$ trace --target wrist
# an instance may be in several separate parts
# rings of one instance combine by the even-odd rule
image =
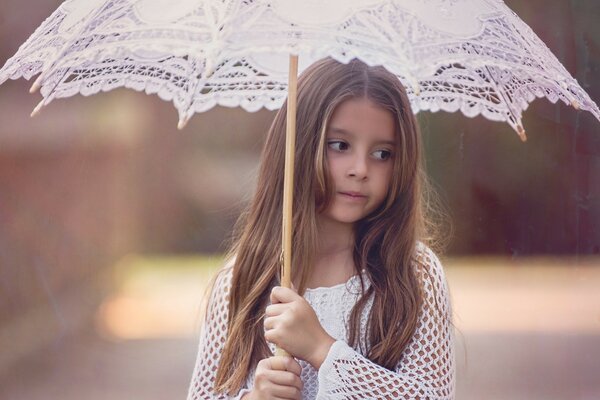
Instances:
[[[319,370],[319,369],[326,358],[328,354],[331,347],[336,340],[332,336],[326,335],[323,340],[320,341],[318,347],[315,352],[315,354],[312,360],[308,360],[311,365],[314,369]]]

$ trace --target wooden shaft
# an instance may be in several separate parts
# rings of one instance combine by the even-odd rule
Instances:
[[[283,238],[282,236],[284,261],[281,285],[291,289],[291,271],[292,249],[292,218],[293,212],[292,208],[293,202],[295,141],[296,137],[296,109],[297,87],[298,56],[294,55],[290,55],[289,80],[288,91],[287,114],[286,141],[285,167],[284,186],[284,193],[283,200],[284,204],[283,217]]]
[[[287,111],[286,143],[284,184],[282,234],[283,254],[283,263],[281,273],[281,286],[291,288],[292,235],[292,211],[294,179],[294,159],[296,128],[296,109],[297,89],[298,55],[290,55],[289,64],[289,79],[288,88]],[[289,356],[289,354],[277,346],[275,354],[282,356]]]

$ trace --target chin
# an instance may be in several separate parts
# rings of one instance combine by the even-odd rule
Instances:
[[[332,214],[334,215],[329,215],[329,218],[337,222],[342,223],[352,224],[364,218],[364,215],[360,214],[348,215],[340,215]]]

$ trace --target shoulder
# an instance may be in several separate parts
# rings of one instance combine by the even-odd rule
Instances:
[[[217,278],[216,276],[217,281],[224,285],[230,285],[233,274],[235,260],[235,256],[233,256],[224,260],[223,264],[217,272]]]
[[[415,267],[418,271],[438,277],[445,277],[444,269],[440,260],[438,256],[434,252],[434,251],[421,241],[417,241],[415,248],[415,251],[413,259]]]
[[[416,247],[414,258],[414,266],[417,276],[421,282],[424,296],[428,300],[438,303],[444,304],[449,308],[449,292],[447,280],[444,268],[438,256],[426,245],[418,240]]]
[[[227,302],[229,293],[230,293],[231,289],[235,257],[226,259],[213,276],[209,284],[210,301],[211,303],[220,302]]]

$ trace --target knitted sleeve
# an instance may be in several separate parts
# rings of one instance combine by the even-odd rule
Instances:
[[[227,266],[220,271],[209,299],[206,315],[201,329],[197,356],[188,392],[187,400],[226,399],[241,399],[242,396],[250,391],[248,381],[236,396],[232,397],[222,394],[216,394],[213,389],[219,363],[227,334],[227,326],[229,295],[233,269]]]
[[[318,372],[319,389],[316,399],[429,399],[454,399],[455,386],[454,337],[452,322],[452,313],[447,284],[443,268],[438,258],[429,248],[422,245],[417,250],[417,276],[422,279],[424,292],[424,302],[414,335],[404,351],[402,359],[393,371],[378,365],[360,354],[340,339],[334,343]],[[434,307],[437,302],[439,311]]]

